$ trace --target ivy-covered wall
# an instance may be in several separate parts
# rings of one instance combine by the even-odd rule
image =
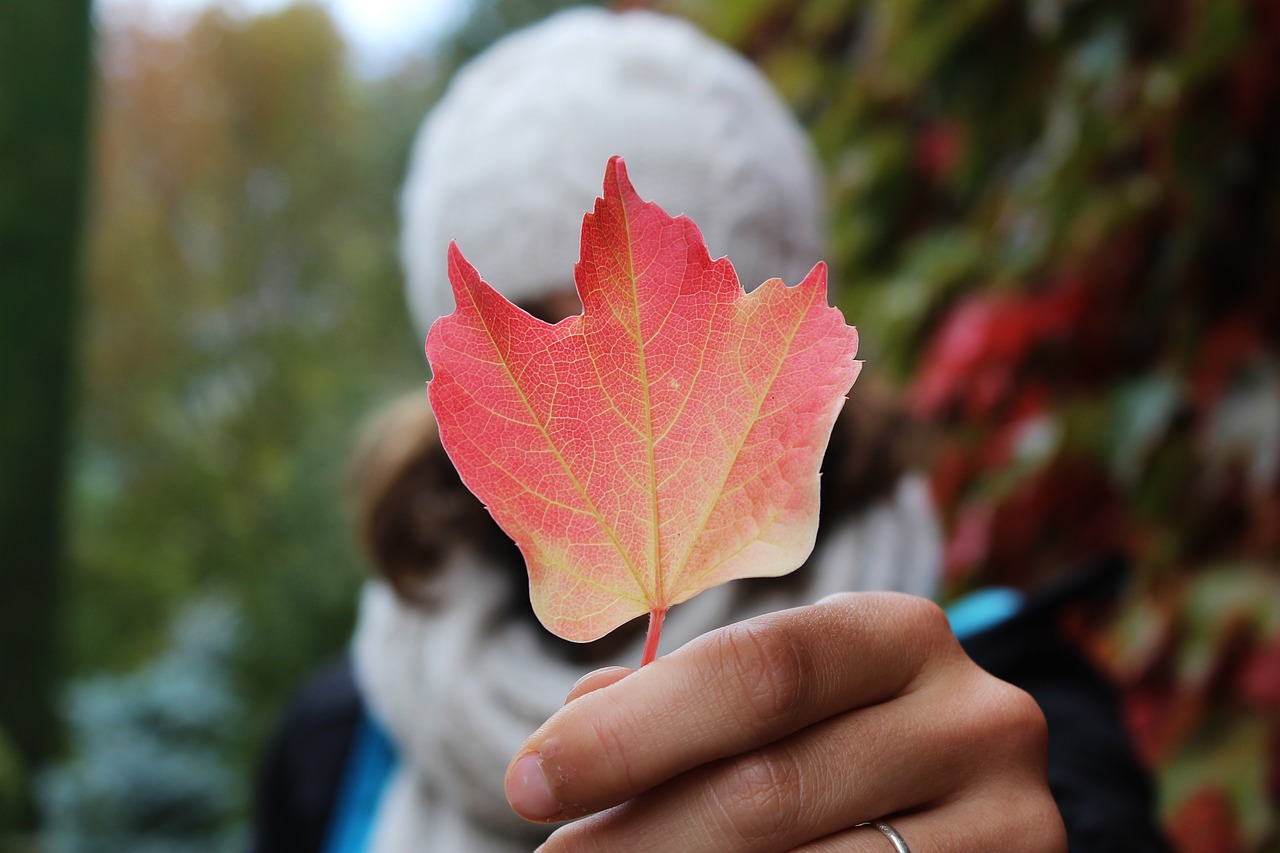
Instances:
[[[830,180],[835,264],[847,313],[863,334],[868,369],[898,377],[914,410],[937,429],[929,470],[948,523],[947,572],[951,593],[991,582],[1029,587],[1065,573],[1082,556],[1117,547],[1132,556],[1136,567],[1115,612],[1074,614],[1070,628],[1122,686],[1125,711],[1142,754],[1159,774],[1162,815],[1180,851],[1276,850],[1280,837],[1280,177],[1280,5],[1266,0],[734,0],[716,4],[669,0],[654,5],[690,17],[758,61],[811,128]]]

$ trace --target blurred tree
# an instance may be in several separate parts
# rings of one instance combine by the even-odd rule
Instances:
[[[89,0],[17,0],[6,5],[0,32],[0,161],[6,164],[0,194],[0,374],[6,399],[0,419],[0,523],[4,592],[0,596],[0,800],[0,819],[19,817],[24,809],[19,775],[48,757],[57,737],[52,701],[60,666],[57,599],[63,565],[61,509],[71,381],[71,345],[84,162],[89,46]]]
[[[308,4],[249,19],[209,10],[185,29],[164,31],[140,22],[104,26],[100,39],[101,95],[88,245],[84,409],[76,440],[72,542],[74,585],[68,590],[75,671],[133,666],[161,648],[166,616],[196,589],[212,584],[235,593],[248,637],[236,664],[248,702],[248,731],[262,735],[287,691],[316,660],[345,647],[360,569],[344,515],[343,483],[346,449],[357,420],[387,397],[425,381],[422,353],[405,315],[395,258],[395,192],[413,129],[432,93],[425,71],[373,82],[352,76],[342,42],[324,11]]]
[[[73,757],[43,773],[37,785],[50,849],[80,853],[196,853],[241,850],[247,841],[242,821],[246,787],[232,756],[237,727],[244,710],[235,693],[229,666],[240,636],[237,612],[228,602],[210,598],[193,602],[175,615],[166,652],[135,672],[117,676],[102,675],[76,680],[66,690],[66,715],[69,720]]]
[[[346,451],[359,420],[387,399],[425,383],[425,361],[404,307],[395,247],[398,234],[396,199],[413,133],[455,62],[513,28],[567,4],[561,0],[527,3],[477,2],[460,33],[388,78],[364,79],[353,74],[341,38],[320,6],[299,4],[268,15],[246,17],[213,9],[178,27],[158,27],[144,14],[104,19],[98,37],[99,97],[87,247],[83,412],[75,437],[71,528],[72,582],[68,590],[71,662],[76,673],[136,667],[160,654],[166,642],[163,626],[193,592],[213,587],[235,598],[245,636],[234,656],[234,679],[244,704],[236,767],[246,777],[281,703],[309,668],[346,645],[362,570],[343,508]],[[78,794],[54,797],[62,821],[91,799]],[[100,765],[79,742],[70,766]],[[76,730],[96,725],[76,711]]]

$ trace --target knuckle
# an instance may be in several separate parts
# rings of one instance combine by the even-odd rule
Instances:
[[[1038,754],[1046,752],[1048,743],[1048,726],[1044,715],[1039,705],[1027,692],[1000,680],[998,684],[999,705],[1003,710],[1003,726],[1011,741],[1020,752]]]
[[[790,717],[801,701],[808,668],[801,644],[784,626],[774,623],[745,622],[731,627],[722,633],[718,650],[720,661],[732,679],[730,688],[753,722],[765,730]]]
[[[1017,824],[1013,831],[1020,837],[1026,840],[1028,849],[1043,853],[1065,853],[1067,846],[1065,827],[1058,807],[1046,785],[1034,786],[1023,785],[1004,799],[1006,819],[1011,819]]]
[[[800,789],[800,770],[794,759],[778,750],[759,753],[732,763],[724,774],[710,786],[710,795],[724,836],[739,845],[753,845],[784,842],[794,835],[800,824],[804,798]]]
[[[1047,755],[1048,726],[1040,706],[1028,693],[975,667],[980,679],[976,687],[976,698],[971,707],[974,724],[980,726],[988,743],[1011,758],[1017,766],[1042,766]]]
[[[939,634],[950,635],[951,633],[948,618],[944,609],[936,602],[925,597],[910,595],[904,595],[907,605],[911,610],[917,624],[931,635]]]
[[[1065,853],[1068,849],[1068,840],[1061,812],[1049,791],[1045,789],[1041,796],[1035,797],[1027,815],[1027,826],[1039,833],[1043,853]]]
[[[955,639],[945,610],[935,602],[924,597],[903,595],[902,611],[906,629],[912,635],[923,639],[930,648],[935,649],[954,646],[958,648],[958,643]]]
[[[957,672],[956,663],[969,661],[952,630],[945,611],[932,600],[896,593],[894,602],[896,618],[894,628],[900,646],[904,672],[912,678],[905,689],[910,690],[926,682],[938,672]]]
[[[1067,836],[1061,814],[1046,783],[1034,785],[1008,779],[999,785],[986,789],[981,801],[981,809],[974,814],[990,834],[986,840],[988,846],[1005,849],[1004,845],[1017,844],[1016,849],[1036,853],[1067,853]]]

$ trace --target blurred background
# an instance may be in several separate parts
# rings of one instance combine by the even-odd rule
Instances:
[[[282,704],[310,668],[344,649],[362,569],[344,507],[345,458],[360,420],[381,403],[426,381],[426,365],[404,309],[395,251],[397,190],[415,127],[457,66],[506,32],[571,3],[552,0],[439,0],[352,2],[10,0],[0,16],[0,704],[0,849],[20,851],[221,851],[243,846],[255,760]],[[1161,817],[1180,852],[1280,851],[1280,3],[1258,0],[657,0],[641,4],[688,17],[759,64],[810,129],[828,174],[839,303],[861,330],[867,369],[894,383],[935,433],[926,465],[947,523],[947,596],[992,583],[1029,588],[1061,576],[1079,556],[1122,547],[1136,564],[1115,608],[1074,614],[1068,629],[1119,685],[1135,742],[1159,780]]]

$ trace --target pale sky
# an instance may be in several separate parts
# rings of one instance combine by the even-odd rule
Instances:
[[[351,46],[358,66],[370,74],[389,70],[406,55],[421,50],[434,39],[440,37],[461,15],[468,0],[311,0],[327,8]],[[249,13],[273,11],[290,4],[291,0],[94,0],[95,14],[106,17],[143,11],[154,13],[154,17],[180,19],[209,7],[222,7],[230,10]]]

